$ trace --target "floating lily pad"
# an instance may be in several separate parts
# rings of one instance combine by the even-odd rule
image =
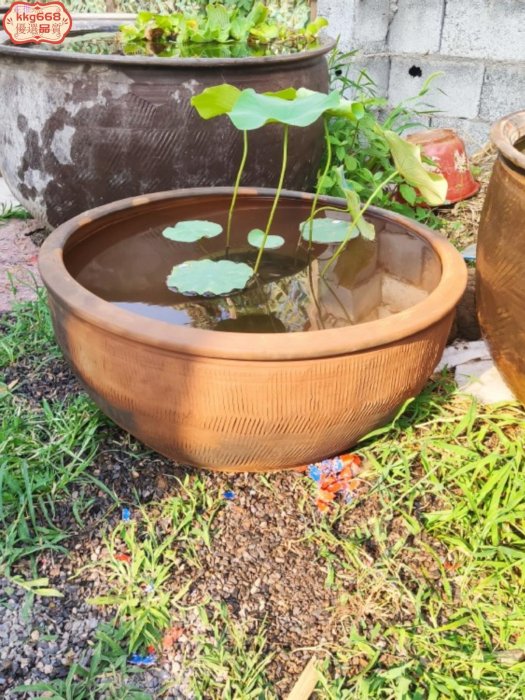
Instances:
[[[182,263],[174,267],[167,279],[167,286],[173,291],[190,296],[218,296],[228,294],[234,291],[242,290],[255,272],[249,265],[228,260],[215,261],[208,259],[193,260]]]
[[[169,227],[163,230],[162,235],[167,239],[178,242],[192,243],[204,238],[212,238],[220,234],[223,230],[222,226],[216,223],[203,220],[189,220],[179,222],[173,227]]]
[[[285,239],[278,235],[269,235],[264,243],[264,232],[259,229],[254,229],[248,233],[248,243],[252,246],[260,249],[264,245],[264,249],[276,249],[281,247],[285,243]]]
[[[311,222],[307,221],[300,224],[300,229],[302,237],[305,241],[310,241],[310,227],[312,224],[312,235],[311,239],[313,243],[327,244],[338,243],[355,238],[359,235],[359,230],[349,221],[327,218],[317,218]],[[352,225],[352,229],[349,236],[349,230]]]

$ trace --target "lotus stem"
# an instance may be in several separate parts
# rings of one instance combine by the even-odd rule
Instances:
[[[382,181],[375,189],[359,212],[357,216],[351,223],[349,227],[348,233],[344,240],[340,244],[334,253],[324,266],[320,276],[323,277],[332,263],[338,258],[345,248],[349,240],[352,230],[362,218],[377,195],[387,184],[400,173],[396,170]]]
[[[332,162],[332,150],[328,125],[328,119],[324,118],[323,122],[324,126],[325,141],[327,148],[327,158],[325,167],[318,181],[310,214],[308,221],[309,223],[309,228],[308,249],[311,249],[312,245],[313,227],[313,221],[317,212],[316,209],[322,187],[327,176]]]
[[[283,154],[281,172],[275,196],[266,227],[263,240],[259,250],[254,268],[254,274],[257,274],[264,250],[265,245],[273,223],[281,192],[283,187],[287,164],[288,154],[288,138],[289,128],[287,124],[284,125],[283,150]]]
[[[248,133],[245,129],[243,132],[243,152],[234,187],[234,190],[228,214],[226,237],[226,255],[229,253],[230,241],[231,229],[233,214],[238,194],[240,183],[245,166],[248,154]]]

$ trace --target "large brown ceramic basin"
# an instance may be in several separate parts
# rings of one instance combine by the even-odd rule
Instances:
[[[54,227],[80,212],[121,198],[182,187],[228,185],[234,182],[242,151],[242,137],[226,118],[205,122],[191,107],[190,98],[206,88],[224,82],[261,92],[301,86],[327,93],[329,85],[328,68],[325,56],[335,43],[327,39],[320,47],[295,54],[244,58],[162,58],[154,56],[100,55],[53,51],[37,46],[13,45],[0,33],[0,170],[13,194],[33,216]],[[309,189],[315,179],[324,144],[321,120],[306,129],[290,129],[289,164],[286,186],[293,189]],[[243,182],[255,186],[276,187],[282,152],[282,130],[276,125],[269,125],[250,134],[250,155]],[[89,24],[89,29],[100,31],[119,28],[101,20]],[[88,23],[84,19],[70,36],[85,33]]]
[[[107,264],[118,276],[127,238],[186,218],[225,215],[232,190],[219,188],[168,192],[120,201],[85,213],[60,226],[42,246],[39,268],[46,286],[56,335],[63,351],[94,401],[116,422],[147,445],[180,462],[204,468],[230,470],[272,470],[299,466],[345,451],[370,430],[386,422],[406,399],[418,393],[437,364],[446,341],[456,306],[466,285],[466,267],[458,254],[448,242],[412,220],[378,209],[371,210],[370,219],[376,224],[377,240],[363,264],[341,271],[356,309],[373,319],[375,313],[369,303],[372,295],[386,293],[377,280],[389,279],[392,286],[408,284],[417,286],[416,304],[388,317],[339,328],[282,334],[262,333],[236,333],[177,326],[125,310],[89,291],[76,280],[83,255],[103,237],[113,236],[116,248],[108,253]],[[273,191],[243,189],[239,198],[238,215],[251,217],[257,226],[268,212]],[[283,197],[280,215],[283,228],[287,218],[305,220],[312,195],[288,192]],[[147,252],[132,270],[122,264],[126,277],[138,285]],[[146,276],[161,273],[165,252]],[[340,207],[343,200],[324,198],[324,202]],[[287,235],[287,245],[294,249],[297,239]],[[101,271],[101,291],[104,286],[104,275]]]
[[[488,341],[494,360],[505,379],[520,401],[525,405],[525,110],[508,115],[492,126],[491,139],[499,151],[491,177],[481,217],[477,249],[477,306],[481,328]]]

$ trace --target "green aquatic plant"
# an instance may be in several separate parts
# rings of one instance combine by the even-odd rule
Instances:
[[[169,14],[156,14],[152,12],[139,12],[135,24],[120,26],[120,39],[125,53],[136,53],[141,47],[152,46],[155,53],[170,54],[170,47],[184,47],[190,45],[252,45],[257,46],[284,45],[298,50],[315,41],[321,29],[328,25],[327,20],[320,17],[300,27],[290,24],[278,17],[272,17],[267,6],[261,2],[255,2],[247,12],[242,5],[233,5],[219,2],[215,2],[194,13],[180,12]]]
[[[343,99],[337,91],[326,94],[302,88],[290,88],[274,93],[258,93],[250,88],[241,91],[233,85],[224,84],[208,88],[192,98],[192,104],[202,118],[209,119],[227,116],[236,129],[243,133],[243,153],[228,213],[224,259],[219,261],[207,259],[185,262],[175,266],[167,280],[168,287],[176,292],[187,295],[220,296],[244,289],[257,277],[264,251],[284,244],[284,239],[273,228],[287,168],[289,131],[290,127],[308,127],[320,119],[324,120],[328,160],[318,182],[309,217],[299,227],[298,245],[304,240],[310,249],[313,243],[337,246],[320,273],[324,276],[345,249],[349,241],[358,236],[371,240],[375,235],[374,226],[365,219],[366,212],[379,193],[400,173],[432,207],[444,202],[447,190],[446,180],[440,175],[429,171],[422,162],[420,147],[406,141],[397,134],[376,124],[387,145],[395,169],[379,183],[363,205],[358,193],[345,178],[343,168],[338,168],[337,175],[347,208],[326,206],[318,207],[319,198],[329,169],[331,152],[327,121],[334,117],[352,120],[359,119],[360,105]],[[247,233],[247,243],[259,250],[253,266],[228,259],[232,223],[241,180],[248,155],[249,132],[271,123],[283,125],[282,163],[278,182],[265,229],[255,229]],[[212,222],[195,220],[179,222],[163,231],[165,238],[181,243],[194,242],[203,238],[219,235],[223,228]],[[327,210],[338,212],[339,217],[327,219],[324,215]]]

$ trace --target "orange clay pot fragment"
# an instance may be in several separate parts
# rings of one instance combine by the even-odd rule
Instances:
[[[480,185],[472,176],[464,143],[455,131],[448,129],[432,129],[417,132],[408,136],[406,140],[421,146],[423,154],[434,161],[439,171],[446,178],[448,185],[446,203],[454,203],[473,196],[479,191]]]

